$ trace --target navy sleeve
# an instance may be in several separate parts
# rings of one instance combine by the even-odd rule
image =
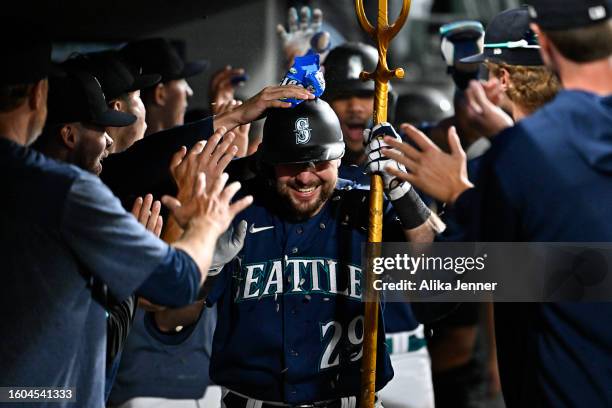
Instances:
[[[195,301],[199,292],[200,282],[200,272],[196,263],[188,254],[181,250],[171,248],[162,261],[144,283],[137,289],[137,294],[156,304],[165,305],[171,307],[180,307],[191,303]]]
[[[167,244],[156,237],[121,207],[119,201],[95,175],[83,172],[73,183],[66,198],[61,228],[62,235],[70,248],[88,273],[102,281],[119,302],[134,292],[167,257],[170,250]]]
[[[200,274],[199,269],[190,256],[167,245],[144,227],[130,214],[123,209],[115,196],[93,174],[84,173],[74,181],[66,200],[61,230],[67,243],[87,272],[101,280],[106,285],[117,301],[123,300],[140,288],[141,293],[155,303],[177,307],[191,303],[195,300],[199,289]]]
[[[213,116],[205,119],[200,120],[152,134],[135,143],[126,151],[109,156],[104,162],[104,166],[101,177],[103,181],[121,200],[124,206],[131,206],[135,197],[151,193],[158,197],[164,194],[172,194],[174,186],[169,170],[169,164],[173,155],[181,146],[185,146],[189,149],[199,141],[206,140],[214,133],[213,124]]]

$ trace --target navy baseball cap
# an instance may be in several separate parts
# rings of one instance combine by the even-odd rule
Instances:
[[[179,79],[188,78],[204,71],[208,67],[208,62],[204,60],[185,62],[180,56],[176,49],[166,39],[160,38],[152,38],[129,43],[121,49],[121,56],[134,67],[142,68],[142,74],[160,74],[162,82]]]
[[[564,0],[562,2],[551,0],[528,0],[529,13],[533,22],[537,24],[544,30],[548,30],[552,31],[579,28],[601,23],[609,19],[612,11],[612,0]]]
[[[484,28],[481,22],[474,20],[461,20],[442,25],[439,30],[441,38],[441,50],[444,58],[448,65],[456,64],[464,58],[481,52],[482,46],[482,39],[484,32]]]
[[[109,108],[106,102],[99,80],[89,73],[84,71],[70,70],[65,78],[51,78],[49,88],[47,125],[51,125],[78,122],[88,123],[105,127],[119,127],[128,126],[136,121],[136,117],[132,114],[116,111]]]
[[[101,52],[74,55],[62,65],[67,69],[74,69],[88,72],[99,80],[107,101],[107,103],[127,93],[146,88],[154,85],[160,81],[161,77],[159,74],[149,74],[141,75],[130,70],[125,63],[119,57],[117,51],[103,51]]]
[[[529,14],[526,6],[507,10],[495,16],[486,28],[484,40],[484,49],[482,53],[463,58],[459,61],[463,63],[479,63],[489,60],[493,62],[499,62],[511,65],[538,66],[543,64],[539,51],[539,46],[536,35],[530,28],[530,23]]]
[[[3,55],[3,61],[0,65],[0,84],[5,85],[32,84],[51,75],[62,76],[63,72],[58,66],[52,63],[51,58],[51,54],[52,46],[50,41],[40,40],[16,40],[11,37],[5,37],[0,43]]]

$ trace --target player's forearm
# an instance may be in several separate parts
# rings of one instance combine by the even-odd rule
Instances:
[[[214,250],[218,235],[214,230],[207,227],[207,224],[194,224],[190,225],[185,231],[182,237],[173,244],[173,247],[180,249],[187,253],[194,261],[199,268],[201,276],[200,285],[204,282],[210,268]]]
[[[182,308],[176,309],[168,309],[163,311],[155,312],[154,317],[155,323],[158,329],[163,332],[171,332],[175,331],[177,327],[181,326],[183,327],[191,325],[197,322],[204,306],[204,301],[199,301],[197,302]]]
[[[429,217],[424,223],[419,226],[415,228],[409,229],[404,229],[404,233],[407,241],[411,242],[422,243],[429,243],[434,241],[436,234],[441,232],[445,229],[445,225],[441,219],[436,214],[432,212]]]

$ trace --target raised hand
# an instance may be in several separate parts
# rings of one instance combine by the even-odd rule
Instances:
[[[484,86],[478,81],[472,80],[465,92],[467,103],[467,110],[469,119],[472,123],[481,133],[487,137],[492,137],[505,129],[514,125],[512,118],[497,105],[501,99],[501,90],[496,81],[491,81]]]
[[[152,232],[158,237],[160,236],[163,225],[163,217],[160,215],[161,205],[160,201],[153,201],[153,197],[151,194],[147,194],[144,199],[142,197],[138,197],[134,203],[131,212],[138,221],[147,229]]]
[[[462,192],[473,187],[467,176],[467,162],[465,153],[462,148],[455,128],[451,127],[448,132],[448,143],[451,151],[448,155],[437,146],[425,135],[414,127],[408,124],[403,124],[400,129],[416,144],[417,148],[390,137],[384,137],[385,142],[395,149],[382,150],[382,154],[404,165],[407,171],[401,171],[393,167],[385,169],[391,174],[410,183],[414,186],[435,199],[447,203],[454,203]]]
[[[233,132],[226,132],[226,129],[222,127],[215,131],[208,141],[202,141],[195,144],[189,152],[183,147],[172,157],[170,165],[170,171],[178,188],[178,200],[182,202],[189,201],[194,193],[196,181],[199,173],[204,173],[209,188],[212,188],[214,180],[221,176],[224,170],[235,155],[238,148],[233,143],[235,136]]]
[[[243,219],[237,226],[236,228],[231,227],[222,234],[217,241],[211,265],[211,269],[209,271],[209,277],[217,274],[222,270],[223,266],[229,262],[239,253],[243,246],[247,231],[247,222]]]
[[[401,171],[405,172],[404,166],[383,154],[384,151],[392,148],[383,140],[384,136],[392,137],[401,143],[401,139],[391,124],[387,122],[378,123],[373,129],[365,129],[363,133],[365,152],[367,157],[366,170],[369,174],[377,173],[381,175],[383,179],[385,193],[392,201],[400,198],[410,190],[411,185],[403,179],[398,178],[387,170],[388,167],[393,167]]]
[[[299,19],[296,8],[289,8],[287,23],[287,30],[281,23],[277,27],[277,31],[282,42],[288,68],[292,65],[295,57],[304,55],[311,47],[316,52],[320,54],[326,53],[329,49],[331,44],[329,32],[321,32],[323,16],[322,11],[317,8],[311,11],[309,7],[305,6],[301,8]]]
[[[234,144],[237,148],[236,157],[243,157],[247,155],[248,146],[249,142],[249,133],[251,125],[250,123],[246,123],[248,124],[238,126],[231,131],[235,134]],[[242,105],[242,101],[232,99],[222,103],[218,104],[214,106],[213,113],[216,114],[221,114],[226,112],[230,112],[236,109]]]
[[[234,217],[252,203],[252,196],[247,196],[235,202],[230,204],[231,200],[240,188],[240,182],[235,182],[225,187],[228,177],[225,172],[213,182],[212,186],[206,187],[206,177],[203,173],[199,173],[196,180],[193,194],[189,201],[182,203],[175,198],[168,196],[162,197],[162,201],[170,210],[172,214],[182,228],[186,229],[185,234],[193,230],[205,231],[213,236],[216,240],[229,226]]]
[[[209,90],[209,94],[212,110],[214,114],[220,113],[218,110],[220,105],[224,105],[235,98],[235,88],[244,82],[235,83],[233,79],[245,75],[245,70],[242,68],[233,68],[228,65],[214,74],[210,82]]]
[[[214,120],[214,128],[218,129],[222,127],[231,130],[238,126],[247,124],[263,117],[267,109],[272,108],[290,108],[291,104],[280,99],[293,98],[304,100],[314,99],[316,97],[304,88],[296,85],[283,85],[266,87],[256,95],[250,98],[234,109],[216,116]]]

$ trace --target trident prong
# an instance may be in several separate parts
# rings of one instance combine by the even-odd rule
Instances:
[[[355,0],[355,4],[358,20],[361,26],[369,35],[376,42],[379,54],[379,63],[375,71],[370,73],[364,71],[360,75],[361,80],[378,80],[384,83],[388,82],[392,78],[403,78],[405,72],[401,68],[390,70],[388,67],[386,58],[388,47],[391,41],[398,33],[404,24],[409,14],[411,0],[405,0],[403,2],[399,17],[394,23],[388,24],[388,0],[379,0],[379,5],[377,25],[376,28],[370,23],[366,15],[364,8],[363,0]]]

